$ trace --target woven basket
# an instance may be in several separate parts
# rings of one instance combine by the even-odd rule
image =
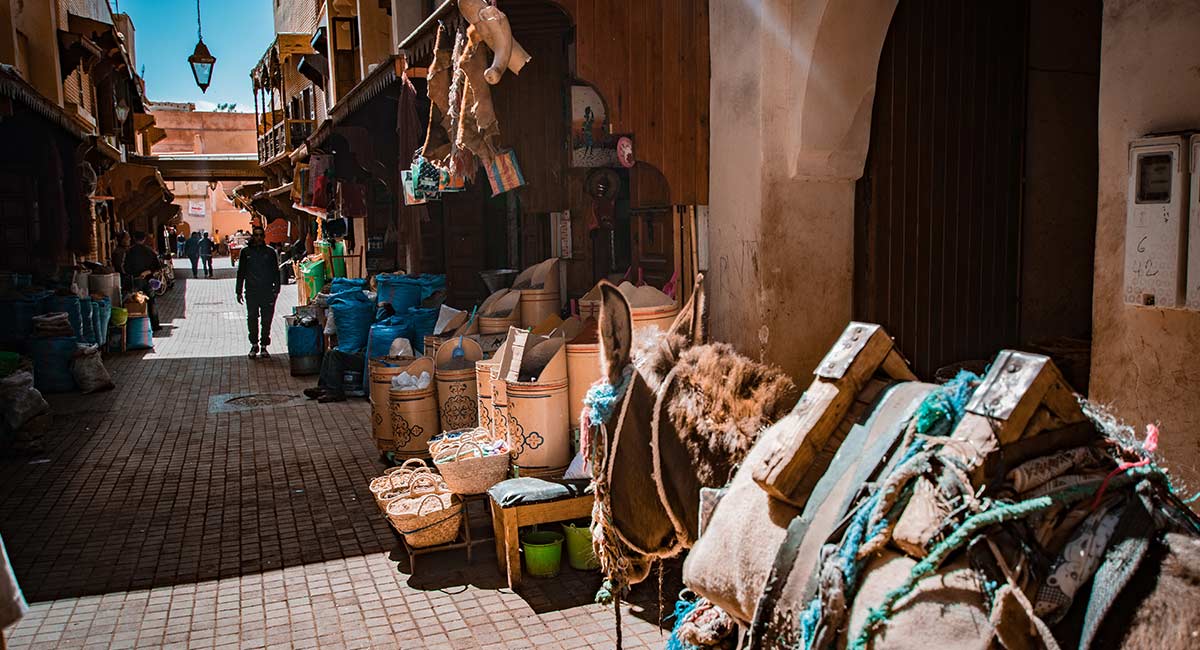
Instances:
[[[412,480],[403,496],[389,502],[386,511],[387,517],[397,531],[403,535],[407,544],[415,549],[450,543],[457,537],[462,522],[463,508],[461,502],[432,475],[419,475]]]
[[[443,453],[446,449],[457,447],[460,443],[478,440],[483,441],[490,440],[491,437],[488,431],[477,428],[468,428],[449,431],[444,432],[431,441],[429,445],[431,455],[434,459]]]
[[[370,490],[380,508],[386,508],[387,502],[395,498],[395,492],[406,490],[413,476],[423,473],[432,473],[432,469],[421,459],[409,459],[399,466],[386,469],[383,475],[372,479],[370,483]],[[389,495],[390,499],[383,496]]]
[[[510,454],[504,453],[491,456],[484,456],[480,441],[471,440],[463,442],[452,448],[444,448],[441,454],[433,460],[450,490],[456,494],[467,495],[482,494],[491,487],[507,478],[509,471]],[[465,450],[474,455],[463,456]]]

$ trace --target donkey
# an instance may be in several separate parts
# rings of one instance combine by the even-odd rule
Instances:
[[[598,489],[595,542],[602,558],[615,551],[624,559],[619,566],[605,566],[611,577],[628,586],[644,580],[654,559],[670,557],[691,546],[697,538],[701,488],[723,486],[758,438],[760,432],[789,410],[799,397],[794,382],[780,370],[750,360],[723,343],[707,343],[705,299],[701,274],[689,300],[665,334],[653,329],[634,337],[630,306],[617,287],[603,281],[600,286],[602,304],[598,323],[602,378],[611,386],[625,386],[610,422],[596,424],[592,445],[599,452],[593,462],[593,475],[604,488]]]

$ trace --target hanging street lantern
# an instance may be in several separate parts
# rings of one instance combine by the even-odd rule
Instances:
[[[214,64],[216,59],[211,54],[201,39],[197,44],[192,55],[187,58],[190,65],[196,82],[202,92],[206,92],[210,84]]]
[[[200,14],[200,0],[197,0],[197,12],[198,42],[193,53],[188,59],[196,82],[202,93],[206,91],[211,82],[213,67],[216,60],[209,51],[203,41]]]

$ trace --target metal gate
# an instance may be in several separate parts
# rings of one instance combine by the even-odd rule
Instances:
[[[855,311],[857,319],[882,323],[923,378],[932,376],[938,368],[957,361],[990,359],[999,348],[1016,343],[1019,319],[1020,241],[1026,100],[1027,2],[989,2],[977,0],[900,0],[884,46],[878,74],[867,165],[856,191]]]

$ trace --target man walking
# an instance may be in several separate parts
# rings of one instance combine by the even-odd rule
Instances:
[[[200,255],[200,235],[198,231],[192,233],[184,245],[185,253],[191,264],[191,268],[194,278],[198,278],[198,266]]]
[[[276,251],[265,244],[265,230],[257,226],[253,229],[250,243],[241,253],[237,269],[236,292],[238,302],[243,304],[243,288],[245,292],[244,303],[247,309],[247,321],[251,346],[248,357],[253,359],[257,356],[268,358],[269,354],[267,349],[270,343],[271,321],[280,287],[278,266],[279,262]]]
[[[204,232],[203,237],[199,243],[199,250],[203,265],[205,276],[207,278],[213,278],[213,264],[212,260],[214,252],[215,245],[208,232]]]
[[[150,287],[150,279],[153,273],[161,268],[162,264],[156,252],[146,244],[147,234],[143,231],[134,231],[132,235],[133,245],[125,255],[123,263],[124,272],[133,278],[133,287],[149,296],[148,313],[152,330],[156,332],[161,329],[154,293]]]

